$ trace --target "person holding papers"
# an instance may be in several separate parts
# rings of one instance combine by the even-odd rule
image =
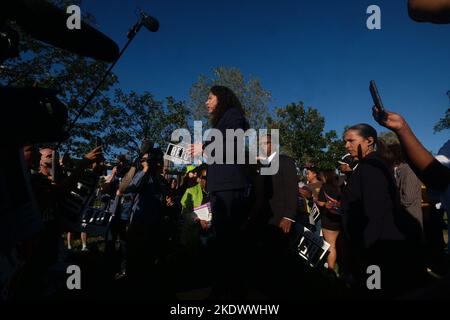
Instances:
[[[204,217],[198,217],[195,212],[196,208],[209,202],[209,197],[206,191],[206,168],[194,169],[198,174],[194,176],[196,183],[191,187],[187,188],[181,200],[182,210],[180,241],[181,245],[187,250],[189,255],[193,256],[197,255],[200,248],[200,234],[202,230],[206,231],[209,227],[210,221],[199,219]]]
[[[239,279],[242,274],[239,258],[242,245],[239,238],[239,232],[242,225],[246,220],[246,213],[244,209],[246,201],[246,194],[249,185],[245,164],[238,164],[236,160],[237,156],[237,138],[232,141],[227,141],[225,132],[229,129],[236,130],[241,129],[246,131],[249,127],[242,104],[232,90],[224,86],[213,86],[210,90],[205,105],[211,120],[212,128],[220,132],[223,138],[220,146],[223,153],[223,158],[213,163],[209,162],[207,168],[208,179],[206,188],[210,196],[212,211],[212,226],[216,235],[215,260],[217,273],[215,277],[217,281],[212,296],[213,298],[234,297],[239,297],[242,291],[240,287],[242,283]],[[205,158],[211,159],[217,150],[211,151],[211,156],[207,151],[209,146],[191,145],[191,154],[198,158],[202,153]],[[234,161],[226,164],[226,155],[234,151]],[[202,151],[205,146],[205,152]]]

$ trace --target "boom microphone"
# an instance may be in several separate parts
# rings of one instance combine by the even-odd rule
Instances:
[[[8,0],[2,3],[2,9],[0,13],[0,20],[9,20],[14,21],[25,31],[34,38],[60,48],[65,49],[77,54],[108,62],[112,62],[118,58],[119,54],[119,48],[115,42],[99,31],[81,21],[81,29],[69,30],[66,25],[68,15],[62,10],[51,3],[44,0]]]
[[[141,11],[141,21],[142,25],[146,27],[149,31],[153,32],[157,32],[159,29],[159,23],[157,19],[146,14],[145,12]]]

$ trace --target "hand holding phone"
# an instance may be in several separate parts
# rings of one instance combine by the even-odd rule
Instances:
[[[370,82],[369,88],[376,110],[377,108],[377,114],[381,117],[379,118],[385,119],[386,117],[386,113],[380,96],[375,82],[376,81],[372,80]]]
[[[371,95],[375,105],[380,111],[384,111],[384,107],[382,103],[381,98],[378,91],[376,84],[374,80],[371,80],[370,83],[369,87]]]

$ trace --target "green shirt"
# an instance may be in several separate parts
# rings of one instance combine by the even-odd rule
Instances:
[[[202,205],[203,197],[203,192],[200,183],[197,183],[196,185],[187,189],[186,190],[181,200],[182,210],[182,214],[187,214],[192,213],[194,208],[199,206]]]

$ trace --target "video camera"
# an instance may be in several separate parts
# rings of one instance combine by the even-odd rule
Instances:
[[[0,223],[0,238],[3,245],[0,249],[0,253],[6,252],[25,239],[30,238],[33,233],[38,231],[41,226],[41,220],[32,192],[29,169],[25,163],[22,147],[27,144],[61,142],[68,138],[67,126],[68,114],[67,107],[56,97],[57,91],[49,89],[34,87],[19,88],[0,86],[0,100],[5,114],[0,121],[1,144],[5,156],[0,158],[0,185],[4,187],[0,193],[0,203],[5,206],[0,211],[0,220],[7,223]],[[0,66],[8,59],[19,55],[20,34],[16,27],[36,39],[57,47],[85,56],[110,62],[119,59],[119,50],[116,43],[95,29],[82,22],[81,30],[69,30],[66,25],[67,16],[65,11],[44,0],[4,0],[0,12]]]
[[[67,107],[56,97],[56,91],[48,89],[38,88],[20,88],[0,87],[0,101],[8,111],[8,116],[2,117],[0,124],[0,133],[2,137],[7,137],[0,144],[7,145],[22,146],[26,144],[30,144],[46,142],[60,142],[68,139],[68,134],[65,129],[68,117]]]
[[[68,50],[74,53],[109,62],[113,61],[119,57],[119,50],[116,43],[95,29],[83,22],[80,30],[69,30],[66,25],[67,16],[65,12],[49,2],[44,0],[7,0],[2,3],[2,9],[0,13],[0,64],[8,59],[19,56],[20,33],[14,28],[17,26],[34,38],[60,48]],[[19,146],[26,144],[41,142],[60,142],[66,140],[69,136],[66,130],[68,116],[67,107],[56,97],[57,91],[43,88],[22,88],[0,87],[0,102],[8,109],[9,117],[3,117],[0,125],[2,136],[7,137],[9,141],[2,140],[1,144],[9,144]]]

